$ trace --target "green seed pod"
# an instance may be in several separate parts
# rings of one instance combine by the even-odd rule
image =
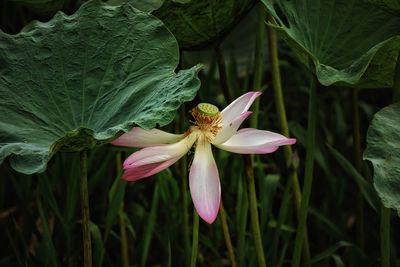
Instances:
[[[219,110],[217,106],[207,103],[199,103],[197,106],[198,111],[203,115],[208,116],[214,116],[218,114]]]

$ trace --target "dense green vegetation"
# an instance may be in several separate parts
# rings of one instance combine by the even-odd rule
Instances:
[[[0,224],[3,230],[1,234],[0,266],[293,266],[355,266],[399,266],[400,228],[398,214],[400,207],[400,17],[399,1],[325,0],[223,0],[219,1],[169,0],[111,0],[107,2],[74,0],[2,0],[0,5]],[[297,144],[281,147],[276,153],[244,156],[213,148],[221,184],[221,205],[217,220],[211,225],[200,219],[194,209],[189,191],[188,172],[193,160],[194,150],[169,168],[149,178],[134,182],[123,181],[123,161],[138,149],[113,146],[109,143],[136,125],[145,129],[160,128],[171,133],[184,133],[194,122],[189,110],[201,102],[211,103],[222,109],[235,99],[248,91],[263,91],[252,107],[253,114],[242,126],[272,131],[297,139]]]

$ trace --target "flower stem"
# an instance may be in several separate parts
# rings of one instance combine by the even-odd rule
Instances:
[[[237,267],[236,259],[235,257],[231,239],[229,231],[228,222],[227,224],[226,213],[223,204],[222,200],[221,200],[219,213],[222,224],[222,226],[225,242],[227,247],[228,255],[232,267]]]
[[[125,267],[129,267],[129,262],[128,245],[127,236],[125,219],[123,215],[124,213],[124,204],[122,203],[121,205],[119,217],[120,227],[121,242],[122,262],[122,266]]]
[[[269,55],[271,64],[272,80],[274,92],[274,98],[278,116],[281,133],[285,136],[289,137],[289,129],[287,119],[282,87],[279,63],[277,35],[276,31],[273,27],[268,27],[268,33]],[[302,196],[297,171],[297,167],[293,165],[293,151],[291,146],[284,146],[283,149],[286,163],[291,170],[290,173],[290,179],[287,185],[293,187],[294,197],[298,218],[299,216]],[[304,246],[303,251],[306,265],[310,260],[310,254],[307,228],[305,225]],[[272,24],[274,22],[272,15],[268,13],[268,19]],[[279,238],[278,234],[277,238]]]
[[[122,266],[125,267],[129,267],[129,262],[128,245],[126,227],[125,219],[124,214],[124,202],[122,202],[120,207],[119,216],[119,221],[121,241]],[[122,163],[121,156],[121,152],[117,152],[116,157],[116,163],[117,177],[121,177],[122,173],[122,167],[121,169]]]
[[[245,155],[244,158],[245,158],[246,172],[248,186],[249,194],[250,211],[253,236],[255,245],[258,264],[259,267],[265,267],[266,265],[260,228],[259,223],[259,218],[257,206],[256,188],[255,184],[253,164],[252,159],[250,155]]]
[[[187,187],[188,187],[187,182],[188,179],[187,174],[188,167],[187,164],[187,157],[185,156],[180,160],[181,188],[182,201],[183,219],[183,239],[185,258],[185,266],[189,266],[190,244],[190,230],[189,213],[189,209]],[[181,108],[180,124],[179,126],[181,131],[184,131],[185,127],[184,123],[185,113],[185,108]]]
[[[299,267],[300,265],[301,253],[304,242],[304,239],[306,231],[306,226],[308,210],[312,184],[314,163],[315,136],[316,132],[316,116],[317,112],[316,103],[316,77],[312,76],[311,81],[309,96],[308,123],[307,141],[306,148],[307,153],[306,154],[305,169],[304,184],[302,197],[301,201],[299,221],[295,242],[294,254],[293,258],[292,267]]]
[[[185,155],[181,160],[181,172],[180,172],[182,176],[181,182],[181,186],[183,215],[183,227],[184,249],[186,257],[185,262],[187,267],[189,260],[188,254],[189,256],[190,254],[190,228],[188,203],[187,188],[187,158]]]
[[[265,267],[266,263],[260,227],[259,222],[259,218],[257,204],[256,189],[254,173],[253,162],[254,158],[249,155],[244,155],[247,180],[247,185],[250,208],[251,223],[258,264],[259,267]],[[254,67],[254,73],[253,90],[260,90],[262,86],[263,65],[264,51],[265,27],[264,23],[266,14],[263,5],[260,5],[258,17],[258,24],[257,29]],[[258,117],[260,106],[259,98],[258,100],[257,98],[252,109],[253,113],[250,122],[250,127],[256,128],[258,124]]]
[[[292,182],[289,180],[286,185],[283,194],[281,203],[277,220],[277,224],[276,229],[273,235],[272,244],[272,257],[271,261],[274,265],[275,266],[280,266],[283,264],[280,262],[275,262],[278,258],[279,243],[280,235],[282,231],[282,227],[287,217],[288,211],[289,206],[290,208],[290,204],[292,193],[291,195],[292,186]]]
[[[81,169],[80,186],[81,204],[82,218],[83,242],[84,254],[84,267],[92,267],[92,258],[91,237],[89,227],[90,216],[89,203],[88,183],[87,178],[87,152],[88,151],[84,150],[80,152],[80,165]]]
[[[252,225],[253,236],[256,248],[256,251],[259,267],[265,267],[266,265],[261,234],[259,223],[259,219],[257,207],[257,202],[255,184],[253,165],[252,159],[250,155],[246,155],[244,156],[246,168],[246,173],[249,193],[250,205],[250,210]],[[219,46],[215,49],[218,60],[218,64],[220,76],[220,81],[225,99],[228,103],[232,101],[228,83],[223,55],[220,47]]]
[[[244,188],[243,193],[241,199],[241,210],[239,223],[238,240],[237,245],[238,261],[238,265],[242,267],[244,264],[245,247],[246,233],[248,214],[248,207],[249,205],[247,189],[247,185],[248,184],[244,183]]]
[[[191,258],[190,267],[195,267],[196,265],[198,250],[198,244],[199,226],[199,217],[196,211],[197,210],[194,210],[193,215],[193,228],[192,245]]]

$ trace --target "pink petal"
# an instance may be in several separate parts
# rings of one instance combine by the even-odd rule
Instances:
[[[189,183],[192,199],[197,212],[201,218],[210,224],[213,223],[217,216],[219,209],[221,192],[218,171],[212,152],[210,143],[203,138],[200,138],[197,143],[194,159],[190,168]]]
[[[153,163],[137,167],[132,167],[125,169],[122,178],[129,181],[135,181],[140,179],[143,178],[151,176],[167,168],[178,160],[179,160],[179,156],[166,161],[157,163]]]
[[[277,150],[279,146],[286,145],[290,145],[296,143],[296,139],[286,137],[282,135],[273,132],[255,129],[250,128],[246,128],[240,130],[228,140],[222,144],[216,145],[217,147],[227,151],[243,154],[262,154],[271,153]]]
[[[248,116],[252,114],[252,112],[248,111],[246,111],[229,123],[225,124],[222,124],[222,128],[215,137],[212,142],[214,144],[222,144],[234,135],[242,123]]]
[[[180,141],[180,142],[168,145],[163,145],[151,147],[144,148],[134,153],[127,158],[123,164],[124,172],[123,178],[129,180],[136,180],[150,176],[165,169],[174,163],[184,155],[186,154],[198,137],[198,132],[193,132],[185,138]]]
[[[249,92],[245,94],[244,94],[238,98],[229,105],[221,112],[222,118],[222,123],[225,124],[229,123],[241,115],[248,110],[256,98],[262,94],[261,92]]]
[[[113,145],[131,147],[146,147],[155,145],[173,143],[177,142],[185,136],[182,134],[173,134],[157,129],[153,129],[148,131],[142,129],[138,127],[134,127],[131,131],[125,133],[115,140],[111,142]]]

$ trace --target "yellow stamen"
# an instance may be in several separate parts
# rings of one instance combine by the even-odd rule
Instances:
[[[217,134],[222,127],[221,122],[221,114],[216,106],[206,103],[201,103],[190,111],[192,115],[196,121],[195,123],[197,128],[203,133],[206,139],[210,142],[214,139]]]

